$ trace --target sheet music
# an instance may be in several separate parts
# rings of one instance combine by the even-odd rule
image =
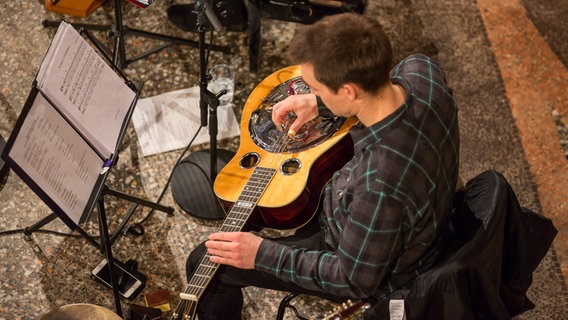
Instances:
[[[143,156],[150,155],[182,148],[187,145],[200,127],[199,87],[195,86],[190,88],[178,90],[148,98],[140,99],[132,116],[132,120]],[[240,136],[240,128],[231,105],[217,108],[218,130],[218,139]],[[202,129],[195,140],[193,145],[209,142],[210,138],[207,127]]]
[[[42,95],[38,94],[21,128],[9,155],[29,176],[77,225],[85,209],[104,162],[82,138],[51,105]]]
[[[116,149],[123,123],[135,97],[135,92],[127,86],[124,81],[97,53],[75,29],[72,25],[62,21],[37,74],[38,88],[58,107],[89,140],[104,157],[109,158]]]

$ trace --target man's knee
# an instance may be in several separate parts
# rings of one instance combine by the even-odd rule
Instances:
[[[188,255],[186,262],[186,279],[189,281],[196,267],[200,264],[201,260],[205,254],[207,249],[205,247],[204,242],[200,244]]]

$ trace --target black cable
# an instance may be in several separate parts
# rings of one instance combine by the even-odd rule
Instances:
[[[191,146],[201,130],[205,126],[201,125],[189,143],[185,148],[174,165],[171,171],[164,187],[161,193],[156,202],[159,204],[165,194],[168,187],[171,181],[175,169],[179,164],[183,158],[185,154]],[[124,236],[130,233],[137,235],[143,234],[143,229],[142,225],[153,213],[155,209],[151,209],[147,215],[138,222],[137,222],[125,227],[122,232]],[[213,29],[210,32],[210,40],[209,45],[206,51],[205,61],[205,65],[208,65],[210,54],[212,50],[213,40]],[[139,204],[134,204],[131,210],[135,210]],[[136,229],[136,231],[133,230]]]
[[[8,235],[18,233],[22,232],[20,233],[22,233],[26,230],[24,229],[16,229],[12,230],[0,231],[0,236]]]
[[[39,229],[34,231],[34,233],[41,233],[57,235],[57,236],[72,237],[80,238],[83,236],[70,233],[65,233],[52,230],[49,230]],[[10,230],[0,231],[0,236],[5,236],[18,233],[23,233],[25,234],[26,229],[12,229],[14,230]]]
[[[184,149],[178,158],[171,171],[169,175],[165,185],[161,193],[156,202],[159,204],[165,194],[170,183],[175,169],[181,161],[186,153],[189,149],[197,137],[203,126],[200,126],[193,137],[189,143]],[[151,209],[146,216],[139,221],[130,225],[125,227],[122,233],[126,236],[129,232],[136,235],[140,235],[143,233],[143,229],[142,225],[146,220],[150,218],[154,211],[154,209]],[[133,205],[131,210],[135,210],[139,204],[137,203]],[[134,228],[138,229],[138,231],[133,231]]]

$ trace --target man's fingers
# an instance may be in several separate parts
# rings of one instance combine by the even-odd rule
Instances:
[[[215,256],[223,257],[228,258],[234,258],[234,254],[229,250],[225,250],[212,248],[208,248],[207,251],[210,255]]]
[[[280,126],[286,118],[289,111],[288,111],[286,106],[288,102],[282,101],[274,105],[272,111],[272,119],[274,123],[278,126]]]

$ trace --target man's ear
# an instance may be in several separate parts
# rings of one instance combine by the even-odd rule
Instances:
[[[352,83],[346,83],[340,87],[340,90],[343,90],[344,94],[352,101],[356,100],[358,96],[359,92],[359,87],[356,85]]]

